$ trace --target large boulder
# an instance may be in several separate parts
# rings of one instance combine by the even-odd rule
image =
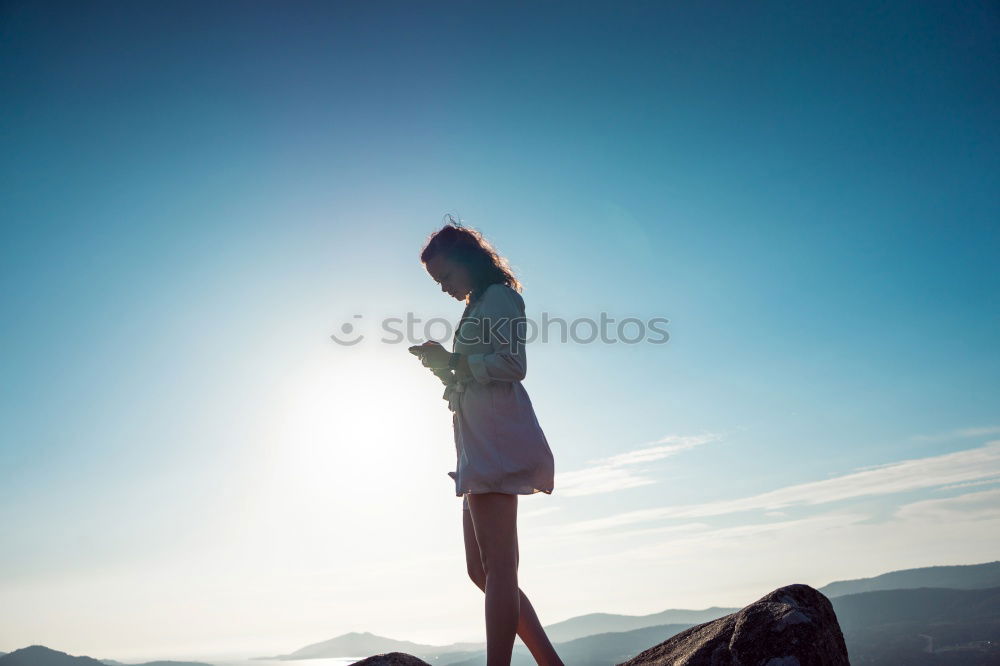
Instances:
[[[831,603],[824,595],[808,585],[792,584],[777,589],[738,611],[724,617],[689,628],[646,650],[617,666],[850,666],[845,642]]]
[[[414,656],[400,652],[391,652],[378,655],[374,655],[353,663],[349,666],[431,666],[430,664]]]

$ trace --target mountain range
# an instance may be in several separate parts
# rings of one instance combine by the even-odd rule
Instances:
[[[158,661],[144,662],[140,664],[126,664],[122,662],[109,659],[97,659],[87,656],[74,656],[40,645],[33,645],[8,653],[0,653],[0,666],[212,666],[211,664],[200,662],[174,661]]]
[[[873,577],[832,582],[818,589],[832,601],[853,663],[896,664],[903,653],[920,663],[972,664],[1000,644],[1000,560],[981,564],[937,566],[891,571]],[[670,609],[648,615],[584,614],[544,627],[564,662],[582,666],[602,666],[618,663],[687,628],[736,612],[739,608],[713,607],[702,610]],[[292,660],[323,657],[352,657],[403,651],[440,666],[482,666],[485,662],[485,643],[457,643],[439,646],[400,641],[366,633],[350,633],[304,647],[293,652],[262,659]],[[515,644],[512,666],[529,666],[535,662],[519,638]]]
[[[817,589],[831,600],[853,664],[886,665],[894,664],[967,666],[1000,663],[1000,561],[972,565],[936,566],[894,571],[868,578],[832,582]],[[578,666],[604,666],[620,663],[688,628],[736,612],[740,608],[712,607],[701,610],[669,609],[648,615],[584,614],[544,627],[564,662]],[[383,637],[367,632],[351,632],[303,647],[291,653],[257,659],[286,660],[362,656],[398,652],[414,655],[436,666],[483,666],[485,662],[484,642],[462,642],[445,645],[429,645]],[[77,657],[36,645],[0,655],[0,666],[211,666],[200,662],[158,661],[132,665],[105,658]],[[512,666],[531,666],[535,662],[519,638],[515,643]]]

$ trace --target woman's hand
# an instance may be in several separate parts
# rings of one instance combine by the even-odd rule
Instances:
[[[422,365],[433,370],[448,369],[448,363],[450,359],[451,353],[444,348],[441,344],[435,341],[428,341],[416,347],[419,351]]]

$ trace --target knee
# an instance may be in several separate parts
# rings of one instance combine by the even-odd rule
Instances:
[[[473,583],[482,590],[485,591],[486,581],[486,574],[484,569],[480,565],[479,567],[473,566],[468,566],[468,574]]]
[[[495,571],[499,575],[514,574],[517,569],[517,558],[516,554],[498,553],[491,556],[488,554],[482,558],[482,569],[484,577],[491,571]]]

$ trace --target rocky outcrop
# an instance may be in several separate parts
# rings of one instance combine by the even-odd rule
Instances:
[[[370,656],[360,661],[355,662],[350,666],[432,666],[419,658],[400,652],[391,652],[383,654]]]
[[[776,589],[753,603],[730,615],[692,627],[616,666],[850,666],[845,642],[830,600],[813,588],[803,584],[793,584]]]

